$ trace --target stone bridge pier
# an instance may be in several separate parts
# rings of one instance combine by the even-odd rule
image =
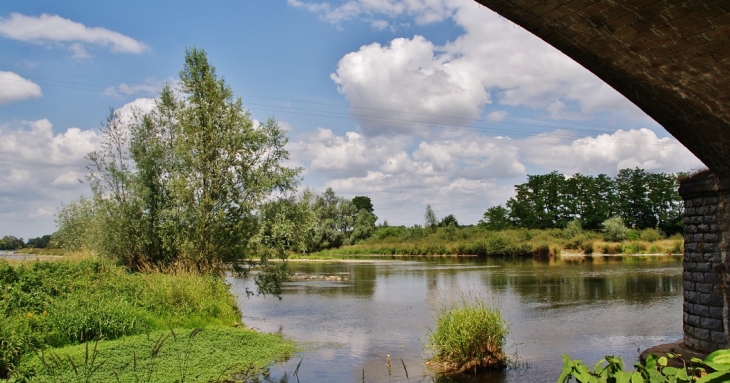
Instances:
[[[684,201],[684,257],[683,261],[684,297],[683,320],[684,346],[690,349],[706,353],[723,348],[730,348],[730,295],[728,289],[729,278],[727,272],[730,268],[730,178],[719,178],[710,172],[706,171],[682,182],[679,191]]]

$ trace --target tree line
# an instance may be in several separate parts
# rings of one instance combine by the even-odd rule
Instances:
[[[578,174],[568,177],[556,171],[542,175],[529,175],[526,183],[515,186],[516,196],[509,199],[504,206],[500,205],[489,208],[484,214],[480,225],[489,229],[500,230],[515,227],[536,229],[565,228],[570,221],[578,220],[584,229],[600,230],[605,221],[613,217],[620,217],[629,228],[639,229],[656,228],[669,235],[683,230],[683,201],[678,192],[678,180],[681,175],[662,173],[650,173],[638,168],[620,170],[614,178],[604,174],[589,176]]]
[[[27,240],[29,241],[24,241],[23,238],[19,238],[11,235],[6,235],[0,239],[0,250],[17,250],[23,248],[44,248],[48,247],[51,240],[51,235],[45,235],[41,237],[31,238]]]

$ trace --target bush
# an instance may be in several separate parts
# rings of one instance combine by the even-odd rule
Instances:
[[[639,234],[639,238],[644,241],[653,242],[658,240],[662,238],[663,236],[658,230],[651,228],[650,228],[642,230]]]
[[[459,290],[443,297],[438,304],[436,319],[436,329],[429,334],[429,346],[434,351],[434,355],[428,364],[441,372],[456,373],[485,369],[505,368],[508,361],[503,350],[508,332],[508,327],[499,310],[491,307],[486,303],[486,299],[480,294],[465,292]]]
[[[617,216],[615,216],[608,219],[602,223],[604,237],[606,241],[619,242],[627,239],[630,230],[626,227],[622,218]]]
[[[569,239],[574,237],[582,233],[582,228],[581,223],[579,219],[575,219],[571,221],[570,221],[567,225],[563,232],[564,237]]]

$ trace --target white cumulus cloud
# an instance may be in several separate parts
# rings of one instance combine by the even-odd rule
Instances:
[[[0,99],[0,104],[6,104],[17,101],[33,98],[37,98],[42,96],[41,88],[33,82],[24,78],[13,72],[0,71]]]
[[[490,102],[490,94],[472,74],[456,69],[451,65],[449,56],[438,54],[433,44],[421,36],[416,36],[411,39],[402,38],[394,39],[388,47],[376,43],[361,47],[358,51],[347,54],[340,60],[336,72],[331,75],[339,90],[352,105],[351,116],[358,120],[364,133],[370,135],[393,133],[411,133],[424,132],[424,128],[431,124],[467,124],[480,117],[482,106]]]
[[[0,18],[0,36],[11,39],[35,43],[58,44],[68,43],[67,48],[72,51],[74,58],[80,59],[89,57],[85,44],[90,44],[102,46],[109,46],[113,52],[140,54],[149,49],[145,44],[123,34],[100,27],[89,27],[57,15],[42,14],[36,17],[12,12],[8,18]]]

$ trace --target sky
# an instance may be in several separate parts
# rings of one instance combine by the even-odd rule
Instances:
[[[112,109],[124,112],[136,107],[150,111],[163,84],[178,81],[186,46],[206,49],[209,59],[257,121],[275,118],[288,133],[289,165],[304,167],[299,186],[321,192],[328,187],[346,198],[363,195],[371,198],[379,221],[395,225],[423,224],[426,206],[430,204],[439,218],[453,213],[461,224],[475,224],[489,207],[505,203],[529,174],[544,174],[556,170],[568,176],[578,173],[615,175],[619,169],[638,167],[654,172],[690,171],[703,166],[696,157],[629,101],[585,69],[533,35],[471,0],[229,0],[157,2],[131,0],[123,3],[77,0],[72,2],[11,0],[0,2],[0,236],[36,237],[55,232],[55,215],[60,207],[90,192],[84,177],[88,163],[84,156],[99,146],[100,128]]]

